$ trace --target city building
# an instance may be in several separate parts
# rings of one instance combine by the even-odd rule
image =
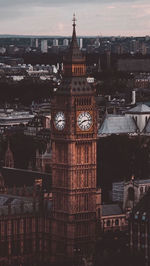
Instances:
[[[83,47],[83,38],[79,38],[77,39],[79,47],[81,50]]]
[[[47,53],[48,51],[48,45],[47,40],[41,40],[41,52],[43,53]]]
[[[149,238],[150,218],[150,190],[148,190],[146,194],[142,198],[135,207],[130,215],[129,222],[129,234],[130,238],[129,245],[131,250],[134,255],[135,256],[140,255],[142,258],[142,264],[148,266],[150,263],[150,243]]]
[[[58,39],[54,39],[53,42],[53,46],[58,46],[59,42],[58,43]]]
[[[0,112],[0,133],[2,133],[7,129],[15,126],[19,126],[21,124],[25,125],[34,118],[34,115],[27,111],[16,111],[12,109],[1,109]]]
[[[33,136],[37,136],[37,135],[41,130],[46,129],[50,129],[50,116],[42,114],[38,114],[36,115],[35,115],[33,119],[27,124],[24,130],[24,134],[27,135]],[[47,111],[47,109],[44,110]]]
[[[117,202],[122,204],[124,210],[131,210],[141,199],[147,192],[150,187],[150,179],[136,179],[132,176],[131,180],[127,182],[125,181],[118,182],[114,182],[112,185],[112,200],[114,203],[118,203]]]
[[[117,70],[120,71],[131,73],[149,72],[148,73],[150,72],[150,59],[147,58],[143,59],[145,58],[138,59],[140,58],[119,58],[117,62]]]
[[[50,225],[51,221],[50,217],[51,213],[51,204],[50,200],[46,201],[43,203],[36,199],[31,198],[27,197],[16,196],[10,195],[0,194],[0,259],[0,265],[13,265],[11,266],[20,265],[46,265],[50,260],[50,249],[51,244],[50,229]]]
[[[39,41],[38,38],[36,38],[35,42],[35,46],[37,49],[39,45]]]
[[[99,48],[100,47],[100,43],[99,38],[96,38],[95,43],[94,44],[96,48]]]
[[[140,73],[140,74],[135,76],[134,81],[134,86],[135,88],[139,88],[144,89],[144,88],[146,89],[150,88],[150,73]]]
[[[125,212],[124,213],[122,209],[119,205],[115,204],[102,204],[101,209],[102,207],[101,220],[101,230],[104,232],[110,231],[114,232],[119,231],[123,231],[127,230],[127,227],[128,225]]]
[[[98,131],[98,135],[101,137],[102,136],[106,136],[114,134],[118,134],[119,135],[123,134],[134,135],[143,134],[147,135],[150,134],[150,108],[146,105],[142,104],[138,104],[138,105],[130,109],[125,112],[125,115],[107,114],[106,114],[102,123]]]
[[[68,39],[64,39],[63,42],[63,46],[68,46],[69,44],[69,40]]]

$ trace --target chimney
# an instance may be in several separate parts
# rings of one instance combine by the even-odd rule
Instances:
[[[134,105],[136,104],[136,93],[133,89],[132,94],[132,100],[131,104]]]

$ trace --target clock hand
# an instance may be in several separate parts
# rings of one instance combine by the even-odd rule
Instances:
[[[56,124],[60,123],[61,122],[66,120],[62,119],[60,120],[58,120]]]
[[[80,125],[85,122],[88,121],[90,121],[90,119],[85,119],[87,120],[83,120],[79,125]]]

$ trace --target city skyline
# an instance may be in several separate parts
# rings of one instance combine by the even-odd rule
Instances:
[[[77,17],[77,34],[84,36],[115,36],[119,35],[124,36],[142,36],[149,35],[150,17],[150,4],[148,0],[140,1],[142,0],[98,0],[92,0],[94,1],[84,0],[75,2],[67,0],[26,0],[14,0],[13,2],[9,0],[4,1],[0,0],[0,34],[32,35],[57,35],[66,36],[70,35],[72,14],[75,12]]]

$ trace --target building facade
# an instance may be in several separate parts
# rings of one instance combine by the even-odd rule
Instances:
[[[137,255],[141,257],[143,262],[142,265],[146,266],[150,265],[150,240],[149,236],[150,228],[150,190],[148,190],[148,191],[135,207],[132,212],[130,216],[129,223],[129,232],[130,240],[129,245],[131,250],[135,257]]]
[[[126,214],[125,214],[120,206],[116,204],[109,204],[105,205],[106,204],[102,205],[101,223],[101,228],[102,232],[106,232],[110,231],[112,232],[125,231],[127,230],[128,222],[127,224]]]
[[[51,202],[49,201],[42,202],[38,200],[24,197],[9,195],[0,194],[0,265],[3,266],[9,265],[13,266],[38,265],[47,265],[50,261],[51,239],[50,235],[51,225],[50,227],[51,221],[50,217],[51,211]]]

